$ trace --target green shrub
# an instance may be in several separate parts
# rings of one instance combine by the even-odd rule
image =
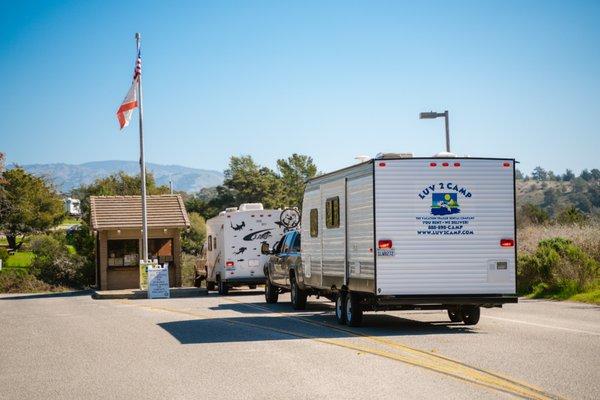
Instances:
[[[2,260],[2,265],[5,266],[9,256],[9,254],[5,247],[0,247],[0,260]]]
[[[51,291],[64,288],[58,288],[41,281],[34,276],[23,269],[6,269],[1,271],[0,272],[0,293],[25,293],[38,292]]]
[[[534,297],[541,297],[552,294],[562,298],[567,298],[593,287],[598,282],[600,271],[600,264],[571,241],[561,238],[553,238],[540,241],[536,250],[533,254],[526,254],[519,257],[518,282],[518,289],[520,293],[532,293]]]
[[[560,224],[566,224],[564,225],[573,224],[582,224],[586,222],[588,218],[582,211],[575,207],[570,207],[557,214],[556,221]]]
[[[93,276],[93,266],[86,258],[76,254],[71,254],[68,249],[64,241],[50,235],[42,235],[34,238],[31,242],[31,248],[36,257],[31,267],[31,272],[35,277],[48,284],[57,286],[82,287],[90,284]]]

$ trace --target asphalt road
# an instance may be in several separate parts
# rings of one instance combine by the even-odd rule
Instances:
[[[600,392],[600,307],[574,303],[521,300],[519,304],[483,311],[480,325],[471,327],[449,322],[445,313],[436,311],[367,313],[362,328],[342,327],[336,324],[331,303],[312,298],[305,312],[292,312],[288,295],[280,296],[280,304],[267,305],[261,292],[243,290],[222,298],[214,294],[205,297],[163,300],[92,300],[88,294],[72,295],[0,296],[0,399],[102,399],[106,398],[181,399],[231,398],[270,399],[365,399],[420,399],[511,398],[516,397],[597,399]]]

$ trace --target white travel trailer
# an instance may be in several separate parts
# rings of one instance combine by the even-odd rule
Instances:
[[[206,221],[207,237],[205,245],[206,257],[206,278],[208,290],[213,290],[217,287],[220,294],[227,294],[229,287],[245,285],[255,288],[257,284],[263,284],[265,280],[263,265],[268,256],[261,254],[261,244],[266,243],[272,247],[282,236],[286,230],[285,224],[282,220],[283,210],[264,210],[262,203],[246,203],[237,207],[228,208],[217,216]]]
[[[445,153],[442,157],[414,158],[409,154],[380,154],[374,159],[314,178],[307,183],[303,201],[301,240],[302,263],[297,274],[297,283],[302,295],[319,294],[336,300],[336,315],[339,322],[355,326],[361,323],[363,311],[403,309],[447,309],[451,320],[474,324],[478,323],[480,307],[500,307],[504,303],[516,302],[515,159],[461,158]]]

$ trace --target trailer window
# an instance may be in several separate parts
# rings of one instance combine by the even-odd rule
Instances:
[[[212,235],[209,235],[208,238],[207,243],[208,241],[208,251],[212,251],[213,248],[212,243]]]
[[[310,210],[310,225],[309,230],[310,228],[310,236],[313,237],[317,237],[318,235],[318,211],[316,208]]]
[[[217,239],[215,236],[213,239],[213,246],[216,251],[217,248]]]
[[[335,196],[337,197],[330,198],[326,200],[326,228],[339,228],[340,224],[339,196]]]

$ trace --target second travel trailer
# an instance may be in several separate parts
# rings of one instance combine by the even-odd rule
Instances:
[[[339,322],[355,326],[361,323],[363,311],[410,309],[447,309],[451,321],[477,324],[481,307],[500,307],[505,303],[516,302],[515,160],[511,159],[479,158],[457,158],[448,153],[440,157],[418,158],[403,154],[380,154],[374,159],[334,172],[316,177],[308,182],[304,193],[301,232],[301,250],[296,259],[286,261],[290,271],[290,284],[285,287],[275,283],[279,290],[291,290],[295,308],[303,306],[308,295],[315,294],[328,297],[336,301],[336,315]],[[268,303],[277,298],[267,296]]]
[[[263,265],[267,257],[261,253],[261,246],[264,242],[271,246],[279,240],[288,228],[286,227],[285,210],[264,210],[262,203],[247,203],[237,207],[228,208],[217,216],[206,221],[207,237],[205,245],[206,263],[206,279],[208,291],[217,288],[220,294],[226,294],[231,287],[247,285],[253,288],[258,284],[264,284]]]

